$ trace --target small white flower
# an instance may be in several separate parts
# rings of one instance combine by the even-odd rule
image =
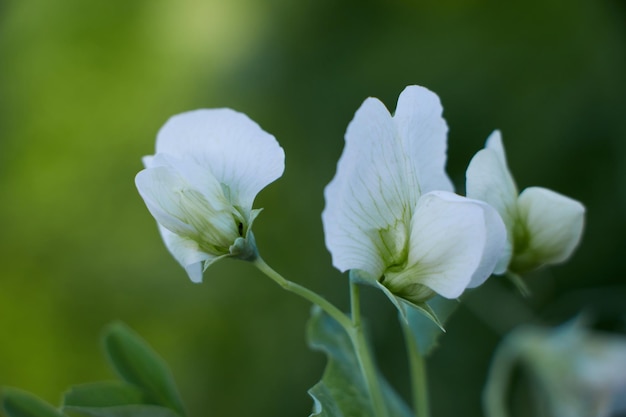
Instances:
[[[192,282],[201,282],[203,271],[213,262],[227,256],[236,256],[244,259],[256,256],[256,249],[250,227],[261,209],[252,209],[254,198],[259,191],[282,175],[284,168],[284,153],[274,137],[264,131],[253,121],[243,114],[229,109],[203,109],[172,116],[157,134],[156,155],[143,158],[145,169],[138,173],[135,180],[139,192],[157,223],[166,246],[175,258],[186,270]]]
[[[489,205],[452,194],[453,187],[445,172],[447,128],[438,96],[423,87],[409,86],[400,95],[394,117],[376,98],[368,98],[358,110],[348,127],[345,138],[346,143],[334,178],[325,189],[326,206],[322,215],[326,244],[332,256],[334,266],[343,272],[347,271],[380,287],[386,292],[417,304],[422,303],[436,293],[448,298],[457,298],[466,288],[479,285],[491,274],[504,246],[506,233],[500,216]]]
[[[477,153],[467,167],[467,196],[484,201],[491,205],[498,211],[505,223],[508,234],[507,252],[500,260],[496,273],[502,273],[507,270],[516,273],[523,273],[543,265],[563,262],[570,256],[580,241],[583,230],[585,207],[577,201],[542,187],[528,187],[518,195],[517,187],[508,168],[500,132],[495,130],[489,137],[485,148]]]

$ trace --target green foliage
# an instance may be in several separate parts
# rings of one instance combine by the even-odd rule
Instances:
[[[322,417],[370,417],[375,414],[368,397],[367,388],[358,363],[354,349],[349,337],[337,322],[324,313],[318,308],[314,308],[308,326],[307,332],[309,346],[313,349],[324,352],[328,358],[328,363],[321,381],[308,391],[315,402],[314,410],[311,416]],[[410,410],[380,373],[379,379],[383,387],[383,392],[389,412],[389,417],[408,417],[412,415]]]
[[[185,417],[184,409],[171,374],[166,364],[148,344],[128,327],[122,323],[117,322],[108,326],[104,335],[104,347],[111,364],[124,381],[103,381],[74,386],[64,395],[63,411],[68,412],[73,416],[92,417]],[[31,394],[13,388],[3,388],[2,405],[8,417],[66,417],[60,412]]]
[[[151,348],[145,341],[124,324],[119,322],[109,325],[105,332],[104,339],[104,347],[111,364],[122,379],[144,391],[150,401],[176,411],[181,416],[185,415],[184,409],[171,374],[165,362]],[[117,397],[131,395],[131,392],[115,389],[110,392]]]
[[[8,417],[64,417],[66,416],[56,409],[42,400],[24,391],[12,388],[3,388],[2,393],[2,406]]]
[[[124,405],[143,404],[149,401],[144,391],[137,387],[120,381],[104,381],[74,386],[64,395],[64,409],[72,409],[86,407],[108,407]]]
[[[124,405],[122,406],[100,407],[72,407],[71,411],[78,416],[83,417],[178,417],[179,415],[170,409],[163,407],[151,405]]]

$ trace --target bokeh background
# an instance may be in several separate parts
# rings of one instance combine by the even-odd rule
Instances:
[[[493,129],[502,129],[510,165],[521,189],[534,184],[551,188],[584,202],[588,209],[585,239],[570,262],[526,277],[534,296],[524,300],[507,282],[496,278],[469,294],[448,325],[448,332],[429,362],[433,416],[481,416],[480,395],[497,341],[523,321],[556,325],[585,310],[614,331],[625,313],[624,253],[626,246],[626,7],[624,0],[429,0],[360,1],[151,0],[4,0],[0,8],[0,384],[27,389],[55,405],[69,385],[112,378],[99,345],[100,330],[112,320],[123,320],[146,338],[171,365],[191,416],[307,416],[312,404],[305,391],[322,376],[324,357],[307,349],[304,330],[310,306],[276,286],[248,264],[227,260],[209,268],[202,285],[193,285],[163,246],[153,221],[135,190],[133,177],[141,168],[140,157],[153,152],[155,133],[170,115],[199,107],[230,107],[246,113],[278,138],[287,155],[285,176],[258,195],[256,206],[265,208],[254,228],[263,257],[286,277],[311,287],[345,308],[347,304],[347,279],[331,267],[322,232],[323,187],[333,177],[348,122],[366,96],[378,96],[392,110],[400,90],[412,83],[426,86],[440,95],[450,129],[448,171],[462,193],[466,165]],[[404,395],[409,391],[403,349],[393,310],[379,294],[366,290],[365,306],[382,369]]]

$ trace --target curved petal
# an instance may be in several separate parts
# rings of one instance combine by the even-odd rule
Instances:
[[[187,223],[185,217],[178,204],[173,197],[171,191],[170,184],[177,184],[176,176],[167,167],[157,167],[142,170],[136,175],[135,180],[136,186],[148,209],[152,215],[160,225],[175,233],[188,236],[195,233],[195,229]]]
[[[475,272],[481,264],[487,241],[485,209],[473,201],[448,192],[440,192],[434,191],[421,197],[417,206],[411,227],[408,267],[406,269],[407,278],[424,285],[446,298],[457,298],[470,283]]]
[[[221,189],[213,190],[203,190],[206,192],[213,191],[214,195],[208,196],[195,190],[176,170],[166,166],[155,166],[138,173],[135,179],[136,185],[149,210],[160,225],[182,237],[189,238],[217,247],[228,248],[238,236],[238,231],[230,207],[224,199]]]
[[[547,264],[558,263],[566,260],[572,253],[580,241],[584,225],[585,208],[580,202],[550,190],[539,187],[530,187],[521,192],[518,203],[520,218],[526,228],[528,241],[527,246],[520,256],[529,258],[528,261]]]
[[[390,249],[385,241],[405,237],[411,214],[419,196],[415,174],[408,160],[408,155],[402,147],[391,116],[383,104],[378,99],[368,98],[357,111],[346,132],[346,144],[338,163],[336,175],[325,189],[326,206],[322,214],[326,244],[333,258],[333,265],[342,271],[353,269],[363,270],[375,277],[380,277],[386,265],[385,256],[395,250],[395,246],[403,246],[405,242],[395,242]],[[387,231],[386,236],[381,235]]]
[[[502,218],[510,235],[516,218],[516,205],[518,194],[517,188],[506,163],[500,132],[496,130],[490,136],[487,141],[487,147],[476,154],[471,160],[466,173],[466,193],[468,197],[486,202],[494,207]]]
[[[249,211],[258,192],[266,186],[281,176],[284,170],[284,153],[274,137],[261,129],[259,125],[244,114],[228,109],[201,109],[180,114],[170,118],[158,133],[156,149],[157,153],[169,154],[183,160],[193,160],[199,166],[207,168],[220,183],[228,187],[231,204]]]
[[[512,246],[508,244],[506,228],[498,212],[490,205],[481,201],[475,200],[471,200],[482,209],[485,221],[486,237],[484,252],[479,266],[474,273],[467,288],[473,288],[482,284],[492,274],[503,274],[507,269],[512,253]]]
[[[209,261],[217,257],[203,252],[202,252],[195,241],[181,237],[171,232],[159,224],[159,231],[168,250],[172,255],[186,271],[192,282],[197,283],[202,282],[202,278],[205,261]]]
[[[182,160],[171,155],[158,153],[152,157],[149,163],[151,168],[162,167],[168,168],[168,176],[172,176],[177,177],[177,184],[171,184],[170,180],[166,181],[172,189],[178,188],[180,189],[191,188],[203,195],[207,202],[215,210],[229,210],[232,206],[224,194],[224,187],[213,175],[209,170],[198,165],[192,160]]]
[[[448,127],[442,116],[443,108],[437,95],[424,87],[418,86],[407,86],[399,97],[394,117],[397,128],[404,147],[417,174],[422,193],[436,190],[453,191],[453,186],[445,171]]]
[[[506,155],[503,144],[501,132],[498,130],[494,130],[488,138],[487,137],[485,148],[493,150],[497,154],[499,159],[501,160],[504,165],[508,170],[508,166],[506,160]],[[510,181],[513,181],[512,176]]]

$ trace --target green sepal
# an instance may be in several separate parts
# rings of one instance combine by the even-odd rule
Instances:
[[[363,271],[355,270],[350,270],[349,273],[350,280],[355,283],[372,286],[380,289],[383,293],[392,303],[397,309],[400,317],[405,323],[410,324],[409,316],[408,312],[416,310],[425,316],[435,324],[439,328],[441,332],[445,332],[442,319],[437,316],[439,312],[434,310],[430,305],[430,302],[415,303],[392,293],[387,287],[377,280],[373,278]],[[433,299],[442,297],[436,296]]]
[[[67,417],[54,407],[35,396],[27,392],[17,389],[4,387],[1,394],[2,400],[2,408],[8,417]]]
[[[417,311],[433,322],[440,330],[442,332],[446,332],[442,322],[439,318],[436,311],[426,302],[417,304],[395,295],[386,287],[381,283],[377,283],[377,287],[381,290],[394,305],[397,309],[400,317],[405,323],[410,324],[409,317],[409,311]]]
[[[457,300],[449,300],[437,295],[433,297],[427,302],[417,304],[396,296],[383,285],[379,283],[379,287],[397,308],[399,319],[407,324],[422,356],[427,356],[437,345],[438,338],[446,332],[444,325],[445,321],[452,315],[459,303]]]
[[[321,381],[308,391],[314,401],[313,412],[310,417],[370,417],[375,414],[370,402],[366,385],[351,340],[342,327],[333,319],[316,306],[312,309],[312,314],[307,327],[307,337],[309,346],[313,349],[324,352],[329,359]],[[412,417],[411,410],[387,382],[382,375],[378,373],[378,378],[381,384],[387,408],[389,417]]]
[[[150,403],[157,404],[172,409],[181,416],[185,415],[184,409],[174,382],[172,375],[165,362],[145,341],[127,326],[119,321],[110,325],[105,329],[103,342],[109,361],[121,378],[125,381],[142,389],[146,394]]]
[[[404,318],[400,315],[400,320],[406,320],[408,326],[422,356],[426,357],[437,345],[438,340],[445,332],[443,325],[456,309],[460,303],[456,300],[450,300],[437,295],[430,299],[426,305],[428,309],[428,315],[423,309],[412,304],[407,304]]]
[[[100,407],[72,407],[71,410],[73,415],[84,417],[179,417],[179,415],[171,409],[164,407],[152,405],[120,405],[122,406]]]

